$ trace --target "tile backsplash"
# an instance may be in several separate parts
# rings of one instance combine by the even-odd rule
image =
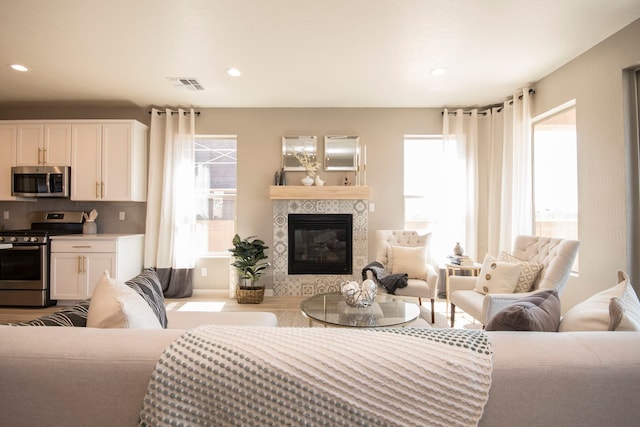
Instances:
[[[0,227],[5,230],[30,228],[30,213],[34,211],[80,211],[89,212],[93,209],[97,209],[98,215],[96,222],[99,233],[141,234],[145,232],[146,210],[146,203],[132,202],[77,202],[66,199],[46,199],[42,198],[25,201],[12,201],[0,202]],[[124,212],[125,220],[120,220],[120,212]],[[10,219],[4,219],[7,211]]]

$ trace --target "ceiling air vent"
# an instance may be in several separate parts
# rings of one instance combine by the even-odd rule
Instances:
[[[177,87],[192,91],[204,91],[203,87],[196,78],[167,78],[176,87]]]

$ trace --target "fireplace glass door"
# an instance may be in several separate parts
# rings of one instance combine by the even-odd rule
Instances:
[[[288,274],[292,275],[299,274],[329,274],[348,275],[352,274],[352,214],[290,214],[288,218]]]

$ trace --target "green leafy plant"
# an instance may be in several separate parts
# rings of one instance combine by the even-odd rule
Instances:
[[[235,260],[232,265],[239,270],[241,279],[249,279],[252,287],[263,274],[270,264],[266,261],[268,257],[263,251],[269,247],[264,245],[264,241],[257,239],[255,235],[242,239],[237,233],[232,240],[233,248],[228,249],[232,254]]]

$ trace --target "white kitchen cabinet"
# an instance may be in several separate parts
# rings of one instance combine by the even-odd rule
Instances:
[[[18,124],[17,130],[16,153],[16,166],[37,166],[41,165],[64,166],[71,166],[71,123],[44,122],[29,122]]]
[[[137,275],[142,271],[143,259],[144,235],[94,234],[96,235],[73,235],[53,236],[51,244],[51,298],[58,300],[81,300],[91,297],[95,287],[100,280],[105,270],[115,279],[123,282]]]
[[[147,183],[147,171],[148,127],[139,122],[130,120],[123,121],[108,121],[92,123],[80,123],[72,125],[72,157],[71,161],[72,173],[71,200],[134,201],[146,201]]]
[[[15,165],[15,145],[17,134],[17,125],[13,124],[0,124],[0,200],[11,200],[15,199],[11,195],[11,167]]]

